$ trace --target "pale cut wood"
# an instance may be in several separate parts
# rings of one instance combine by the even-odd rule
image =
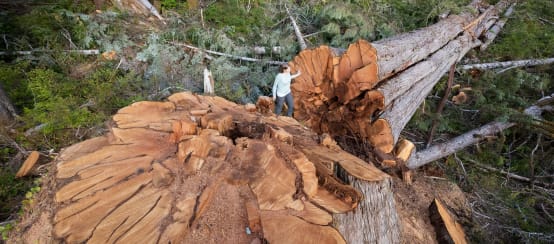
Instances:
[[[15,176],[17,178],[23,177],[29,174],[38,160],[40,155],[39,152],[36,151],[32,151],[22,165],[18,171]]]
[[[271,243],[312,243],[316,244],[325,243],[346,243],[338,231],[331,227],[327,226],[322,226],[310,224],[303,220],[297,217],[284,215],[269,214],[265,211],[262,211],[261,216],[262,224],[264,228],[264,237]]]
[[[298,212],[293,212],[293,216],[294,215],[310,223],[312,223],[318,225],[329,225],[332,221],[333,219],[331,214],[309,202],[303,201],[304,206],[303,210],[302,210]]]
[[[406,139],[400,139],[396,145],[395,153],[396,157],[400,159],[405,162],[407,162],[407,161],[415,150],[415,145],[410,141]]]
[[[450,243],[452,242],[456,244],[468,244],[465,233],[462,227],[455,219],[445,206],[439,200],[435,198],[433,202],[429,208],[430,213],[431,221],[435,227],[437,234],[437,240],[441,243]]]

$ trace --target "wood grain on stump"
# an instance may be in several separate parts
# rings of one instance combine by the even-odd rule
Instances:
[[[108,134],[79,143],[63,150],[56,162],[51,210],[53,239],[70,243],[206,243],[249,243],[255,239],[278,243],[283,241],[299,243],[345,243],[344,237],[332,226],[332,214],[352,211],[363,197],[360,192],[335,177],[333,169],[339,165],[356,177],[364,181],[381,182],[389,177],[372,165],[343,151],[337,146],[328,146],[321,144],[318,136],[293,119],[285,117],[266,116],[218,97],[207,97],[186,93],[180,93],[170,96],[167,102],[138,102],[122,109],[114,116]]]

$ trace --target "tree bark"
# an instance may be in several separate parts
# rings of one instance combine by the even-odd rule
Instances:
[[[360,190],[365,197],[355,211],[335,216],[335,220],[334,224],[344,237],[347,243],[401,243],[400,232],[400,225],[396,210],[394,198],[392,190],[392,183],[391,179],[379,182],[367,182],[358,180],[352,177],[348,177],[352,182],[353,187]]]
[[[480,50],[482,51],[486,49],[494,40],[500,32],[509,17],[513,12],[514,6],[515,8],[516,3],[514,3],[508,8],[504,14],[502,19],[498,21],[485,33],[484,38],[484,43],[480,46]]]
[[[16,116],[15,110],[9,99],[5,93],[4,93],[3,89],[0,84],[0,124],[9,124],[13,122]]]
[[[300,47],[300,50],[304,50],[308,47],[307,46],[301,31],[297,24],[295,19],[291,14],[287,6],[285,5],[286,12],[290,19],[294,29],[296,37]]]

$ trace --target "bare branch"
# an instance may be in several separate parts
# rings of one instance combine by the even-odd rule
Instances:
[[[207,53],[215,55],[222,56],[234,59],[238,59],[243,61],[256,62],[261,62],[274,65],[278,65],[287,63],[288,62],[280,61],[276,61],[260,59],[255,58],[245,57],[229,54],[213,51],[200,48],[192,46],[187,44],[175,42],[168,42],[174,45],[181,46],[182,46],[189,49],[196,50]]]
[[[416,153],[409,159],[407,164],[408,168],[413,169],[420,167],[426,164],[449,155],[454,153],[470,145],[472,145],[480,141],[486,137],[484,136],[495,134],[513,126],[517,123],[509,122],[491,122],[479,128],[477,128],[441,144],[433,146],[425,150]],[[534,118],[540,118],[540,113],[545,106],[537,105],[533,105],[525,110],[524,113],[533,117]],[[554,94],[553,94],[538,101],[547,100],[551,97],[554,97]]]
[[[463,65],[462,64],[461,69],[465,70],[472,69],[481,69],[481,70],[501,68],[512,68],[526,66],[531,66],[544,65],[554,63],[554,58],[548,58],[546,59],[537,59],[519,60],[515,61],[497,62],[489,63],[475,64],[471,64]]]
[[[294,18],[291,14],[287,6],[285,4],[285,7],[287,14],[289,17],[293,26],[295,33],[296,36],[301,50],[303,50],[307,48],[307,46],[305,42],[302,34]]]

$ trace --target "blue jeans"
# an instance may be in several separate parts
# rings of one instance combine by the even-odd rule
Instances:
[[[276,115],[280,115],[282,110],[283,104],[285,101],[288,107],[287,116],[292,117],[294,106],[293,98],[291,93],[289,93],[283,97],[277,96],[275,106],[275,113]]]

